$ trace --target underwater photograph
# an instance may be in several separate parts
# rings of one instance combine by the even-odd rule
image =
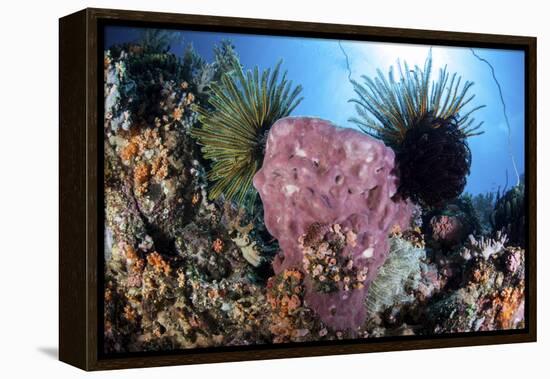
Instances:
[[[525,93],[525,51],[515,50],[170,29],[159,29],[107,24],[102,29],[103,89],[103,252],[100,257],[100,348],[105,355],[211,348],[425,337],[512,331],[526,328]]]

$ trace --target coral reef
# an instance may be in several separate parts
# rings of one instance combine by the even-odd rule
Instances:
[[[304,341],[309,335],[314,327],[315,320],[311,311],[304,307],[304,284],[303,282],[304,276],[299,270],[286,270],[278,275],[271,277],[267,284],[267,298],[272,310],[271,324],[269,329],[273,335],[273,342],[275,343]]]
[[[351,229],[343,230],[339,224],[327,225],[314,222],[308,229],[306,234],[299,238],[299,243],[304,255],[303,268],[317,292],[329,293],[339,291],[349,291],[355,289],[362,289],[367,276],[368,268],[354,266],[353,258],[348,252],[357,245],[357,236]]]
[[[395,149],[400,173],[400,192],[415,201],[429,206],[440,205],[445,201],[456,198],[463,191],[470,168],[471,154],[465,139],[480,133],[481,124],[476,125],[469,115],[484,106],[478,106],[462,114],[463,108],[475,97],[467,95],[473,83],[468,81],[460,88],[461,78],[454,73],[449,81],[449,75],[445,68],[441,69],[438,80],[430,83],[432,63],[430,52],[423,69],[416,66],[412,70],[405,61],[404,68],[398,63],[399,79],[395,79],[393,66],[390,70],[387,79],[380,70],[377,77],[373,79],[364,76],[364,85],[352,80],[355,92],[358,98],[349,100],[355,103],[358,116],[350,119],[364,131]]]
[[[301,101],[298,97],[302,87],[292,88],[292,83],[286,79],[286,72],[279,79],[280,61],[271,73],[270,68],[260,75],[257,67],[245,74],[238,63],[234,61],[231,72],[222,76],[220,83],[211,84],[212,94],[208,101],[211,108],[196,107],[202,127],[193,128],[192,134],[202,146],[203,157],[212,161],[211,168],[207,177],[213,184],[209,194],[211,199],[217,199],[223,194],[227,200],[234,200],[237,204],[250,208],[254,205],[257,195],[252,186],[252,180],[257,171],[261,167],[264,154],[266,137],[271,127],[278,119],[288,116]]]
[[[105,320],[104,347],[106,352],[148,351],[225,345],[246,344],[248,340],[258,343],[272,339],[268,328],[269,310],[265,298],[265,288],[253,280],[257,275],[253,266],[244,259],[241,246],[234,242],[235,229],[239,229],[240,236],[268,251],[267,243],[255,232],[242,226],[230,209],[207,201],[206,180],[199,151],[188,131],[197,120],[192,105],[205,98],[196,84],[204,69],[215,70],[221,66],[229,49],[216,55],[217,62],[208,65],[188,49],[183,62],[167,51],[157,51],[164,42],[157,42],[154,47],[147,45],[130,45],[114,48],[106,52],[105,68],[106,76],[115,76],[119,82],[115,83],[106,77],[105,161],[104,176],[105,200]],[[132,83],[140,89],[136,92],[121,90],[122,83]],[[117,123],[113,115],[126,114],[124,124]],[[185,66],[185,59],[192,61],[195,68]],[[232,220],[227,225],[219,220]]]
[[[363,328],[363,334],[370,338],[374,337],[431,334],[425,327],[425,317],[424,312],[434,297],[441,293],[447,283],[437,264],[431,261],[423,245],[419,243],[417,233],[402,232],[393,232],[390,241],[390,251],[386,260],[380,269],[378,275],[371,284],[366,302],[368,316]]]
[[[472,260],[466,265],[461,281],[456,289],[448,292],[443,296],[437,297],[430,303],[425,313],[430,329],[434,333],[447,333],[477,331],[486,331],[523,328],[525,324],[524,305],[525,277],[524,252],[521,248],[509,247],[504,248],[497,244],[493,243],[490,251],[498,251],[493,254],[486,254]],[[478,246],[485,245],[480,242]]]
[[[438,81],[430,83],[430,57],[423,70],[400,69],[400,79],[365,78],[366,87],[355,84],[361,131],[339,128],[319,118],[287,117],[298,104],[301,87],[294,87],[277,66],[264,72],[243,70],[231,41],[224,41],[213,47],[213,59],[206,61],[188,44],[179,57],[170,46],[180,42],[180,33],[150,28],[135,42],[112,46],[104,53],[104,197],[103,349],[108,354],[230,346],[304,342],[524,328],[525,272],[526,268],[524,182],[503,194],[460,195],[470,163],[467,137],[479,133],[465,107],[471,100],[469,81],[461,88],[459,79],[442,70]]]
[[[269,342],[272,338],[268,327],[271,311],[267,303],[265,286],[250,279],[254,274],[253,267],[244,259],[239,246],[232,242],[231,231],[217,222],[224,217],[224,209],[206,201],[196,204],[200,208],[184,227],[178,230],[172,249],[162,253],[158,251],[156,239],[147,234],[147,228],[138,222],[133,229],[115,228],[116,225],[128,225],[135,215],[140,213],[135,203],[113,202],[108,203],[109,214],[117,215],[112,225],[113,243],[110,256],[106,258],[105,332],[104,339],[106,352],[145,351],[228,345]]]
[[[274,268],[276,273],[303,266],[305,245],[300,246],[300,239],[310,234],[312,225],[318,223],[327,225],[338,224],[340,229],[345,232],[350,231],[356,235],[354,243],[346,243],[344,256],[349,256],[354,267],[361,271],[366,268],[365,286],[348,291],[326,293],[315,290],[311,278],[307,276],[306,300],[326,324],[335,329],[355,328],[361,324],[365,316],[363,301],[368,283],[372,281],[387,254],[389,230],[396,225],[407,230],[412,210],[409,204],[395,198],[397,180],[393,173],[394,167],[394,152],[378,141],[351,129],[340,129],[323,120],[312,118],[285,118],[277,122],[272,128],[268,136],[264,164],[254,178],[254,185],[260,194],[264,206],[265,224],[269,232],[278,240],[282,253],[274,259]],[[313,228],[320,231],[324,228]]]
[[[363,328],[365,334],[371,337],[398,335],[428,335],[448,333],[516,329],[524,327],[525,253],[521,248],[501,245],[506,238],[501,236],[499,240],[471,240],[469,249],[465,247],[446,256],[446,259],[433,259],[420,248],[416,248],[401,235],[392,236],[389,256],[371,285],[367,300],[368,318]],[[465,259],[463,253],[465,249],[478,251]]]

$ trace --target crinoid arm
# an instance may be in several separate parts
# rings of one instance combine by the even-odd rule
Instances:
[[[209,191],[209,198],[215,199],[223,195],[228,200],[249,209],[254,205],[257,195],[252,185],[252,179],[262,164],[267,133],[271,127],[278,119],[288,116],[298,106],[302,99],[298,97],[302,89],[300,85],[293,88],[292,82],[287,79],[287,73],[280,74],[281,61],[279,61],[273,70],[267,69],[260,74],[258,67],[245,73],[236,60],[231,71],[223,75],[219,83],[212,84],[208,106],[196,108],[201,126],[193,129],[191,133],[202,147],[203,157],[213,162],[207,176],[212,185]]]
[[[349,101],[355,104],[357,115],[349,120],[354,123],[364,132],[379,139],[395,150],[400,172],[400,194],[418,203],[432,206],[457,197],[463,190],[466,184],[466,177],[470,174],[471,155],[467,142],[468,137],[482,134],[481,127],[483,122],[475,124],[472,114],[485,106],[481,105],[466,109],[476,96],[469,93],[474,82],[468,81],[462,82],[462,78],[455,73],[449,75],[446,66],[440,69],[438,80],[431,81],[432,61],[431,50],[423,68],[416,66],[411,69],[406,62],[397,64],[397,77],[393,67],[390,68],[387,77],[379,70],[374,78],[363,76],[363,84],[352,80],[352,84],[357,97]]]
[[[465,107],[473,101],[476,95],[469,92],[474,83],[470,81],[462,82],[462,78],[455,73],[449,74],[446,66],[439,70],[439,78],[435,81],[431,81],[432,67],[432,59],[430,51],[423,68],[416,66],[412,69],[405,61],[402,65],[398,60],[397,68],[398,72],[397,78],[394,67],[390,67],[387,77],[378,69],[376,78],[362,77],[364,83],[352,80],[352,84],[357,97],[349,101],[355,104],[357,116],[350,118],[351,122],[356,124],[361,130],[377,138],[381,139],[388,145],[394,147],[399,146],[408,130],[415,127],[429,112],[434,119],[448,120],[454,118],[459,129],[465,138],[483,133],[480,129],[483,123],[475,124],[475,120],[470,116],[485,105],[480,105],[465,111]]]

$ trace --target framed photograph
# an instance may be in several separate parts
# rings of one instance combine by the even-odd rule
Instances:
[[[87,9],[60,19],[60,360],[84,369],[93,370],[536,341],[536,38],[525,37],[96,9]]]

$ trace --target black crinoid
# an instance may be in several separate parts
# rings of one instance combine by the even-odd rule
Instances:
[[[424,203],[428,205],[437,205],[446,200],[454,199],[461,194],[466,184],[466,178],[470,171],[471,155],[466,139],[454,118],[445,119],[433,117],[433,113],[427,113],[424,118],[418,121],[416,126],[408,130],[397,152],[396,158],[399,163],[400,177],[400,192],[414,201]]]
[[[395,78],[393,67],[391,67],[387,79],[379,69],[377,77],[371,78],[363,76],[364,85],[351,81],[358,98],[350,101],[355,103],[358,116],[350,119],[365,132],[382,140],[396,152],[396,159],[400,174],[399,194],[425,206],[436,206],[461,194],[466,184],[466,178],[470,173],[471,155],[467,142],[468,137],[481,134],[480,128],[482,123],[475,125],[471,114],[484,106],[477,106],[463,113],[464,107],[476,96],[467,94],[474,82],[466,81],[461,88],[461,78],[455,73],[450,76],[445,68],[441,69],[438,80],[430,82],[432,62],[430,53],[422,70],[417,65],[412,70],[405,62],[403,66],[398,62],[399,79]]]

